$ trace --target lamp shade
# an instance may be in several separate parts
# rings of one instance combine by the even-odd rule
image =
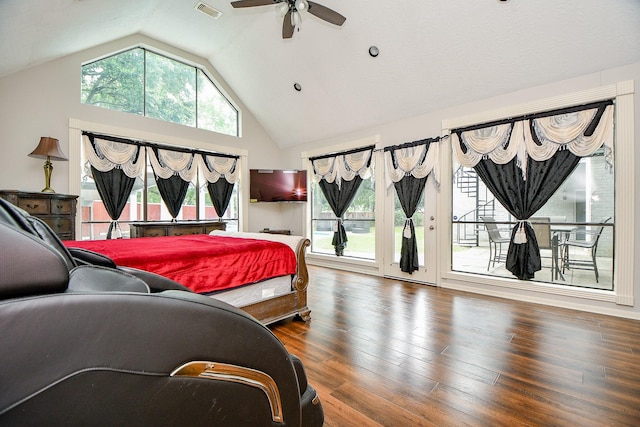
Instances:
[[[51,137],[41,137],[38,146],[28,155],[31,157],[48,159],[57,160],[61,160],[65,161],[68,160],[67,156],[63,153],[59,145],[59,140]]]

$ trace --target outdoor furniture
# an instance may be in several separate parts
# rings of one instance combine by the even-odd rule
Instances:
[[[493,217],[481,217],[484,223],[489,239],[489,260],[487,270],[488,270],[497,263],[506,262],[506,254],[502,255],[502,243],[510,243],[510,237],[502,235],[500,230],[497,226]]]
[[[560,267],[560,246],[562,243],[556,230],[556,226],[552,225],[551,221],[551,217],[531,217],[530,222],[536,236],[536,239],[540,250],[550,250],[551,252],[550,256],[543,257],[541,252],[541,258],[551,258],[551,270],[552,274],[551,279],[553,281],[557,279],[565,280]]]
[[[599,280],[599,274],[597,266],[597,253],[598,243],[604,229],[605,225],[600,225],[591,230],[580,230],[580,233],[585,234],[585,240],[578,240],[574,237],[568,239],[562,243],[563,247],[562,254],[562,272],[564,273],[565,269],[573,269],[594,270],[596,280],[597,284]],[[590,253],[591,259],[583,260],[570,257],[570,247],[579,248],[590,249]],[[612,217],[606,217],[600,221],[600,224],[604,224],[610,221]]]

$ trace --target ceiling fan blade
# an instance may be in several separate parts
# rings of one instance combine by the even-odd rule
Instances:
[[[283,19],[282,36],[283,40],[284,39],[292,38],[294,31],[294,27],[292,23],[292,11],[290,8]]]
[[[340,26],[346,21],[346,18],[337,12],[324,6],[308,0],[308,12],[319,18],[328,22],[335,25]]]
[[[231,5],[235,8],[241,8],[259,6],[268,5],[278,3],[283,0],[239,0],[231,2]]]

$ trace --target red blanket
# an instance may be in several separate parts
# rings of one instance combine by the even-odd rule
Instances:
[[[283,243],[263,240],[206,235],[180,236],[86,241],[64,241],[65,246],[87,249],[110,257],[118,265],[132,267],[148,271],[170,278],[199,293],[207,293],[240,286],[283,275],[296,274],[296,258],[291,248]]]

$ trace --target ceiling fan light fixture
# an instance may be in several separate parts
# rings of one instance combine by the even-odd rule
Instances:
[[[300,12],[302,12],[308,10],[308,2],[305,0],[296,0],[295,3],[295,9]]]

